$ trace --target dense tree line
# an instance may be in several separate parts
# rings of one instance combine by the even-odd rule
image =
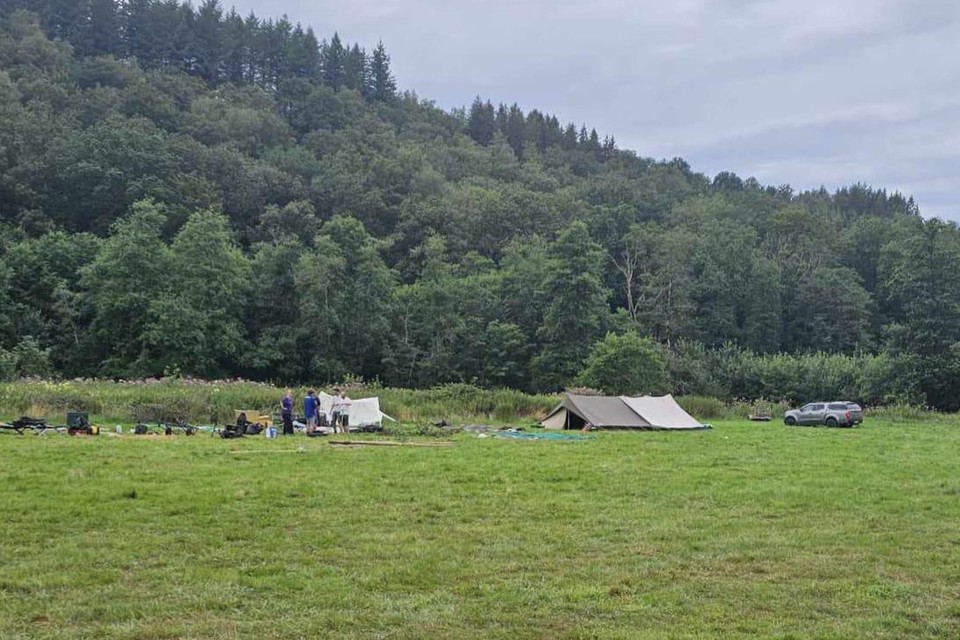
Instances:
[[[336,33],[329,41],[319,42],[311,28],[291,23],[287,18],[262,20],[253,14],[243,18],[233,10],[226,14],[218,0],[203,0],[195,7],[188,2],[173,0],[7,0],[0,10],[8,20],[18,9],[33,11],[44,31],[51,39],[70,44],[73,53],[80,57],[109,56],[136,61],[141,68],[180,71],[201,78],[211,87],[226,83],[254,85],[282,93],[295,92],[302,87],[297,81],[317,82],[336,90],[347,87],[373,100],[391,100],[397,91],[388,56],[381,42],[369,55],[358,45],[345,45]]]
[[[299,25],[226,13],[212,0],[194,6],[169,0],[74,0],[3,4],[0,35],[0,301],[0,375],[41,374],[120,376],[183,374],[317,382],[354,375],[417,388],[451,381],[549,391],[590,379],[582,376],[633,352],[648,358],[651,344],[663,357],[666,387],[695,394],[796,396],[787,381],[754,383],[743,367],[774,376],[821,353],[824,364],[871,362],[871,401],[907,400],[953,409],[960,405],[960,234],[954,224],[922,219],[912,199],[857,184],[832,193],[771,187],[726,172],[709,179],[680,159],[657,161],[617,148],[613,138],[542,113],[477,99],[468,109],[446,112],[410,93],[398,93],[383,44],[370,53],[335,36],[324,42]]]

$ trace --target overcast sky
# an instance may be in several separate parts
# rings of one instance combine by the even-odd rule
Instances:
[[[266,17],[283,15],[314,28],[318,37],[329,37],[335,29],[343,39],[370,49],[382,38],[401,87],[448,108],[468,105],[477,96],[542,110],[615,136],[618,146],[655,158],[684,157],[695,170],[711,176],[724,169],[774,185],[789,183],[799,190],[859,182],[915,196],[923,215],[960,220],[960,6],[956,0],[553,0],[223,0],[224,6]]]

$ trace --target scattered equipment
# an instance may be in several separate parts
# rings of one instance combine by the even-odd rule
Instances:
[[[66,417],[67,427],[67,434],[72,436],[83,435],[99,435],[99,427],[91,424],[87,413],[83,412],[68,412]]]
[[[0,429],[13,431],[22,436],[28,430],[40,435],[50,432],[59,433],[65,433],[69,435],[99,435],[99,427],[91,424],[87,413],[81,412],[68,412],[66,425],[50,425],[46,419],[23,416],[10,423],[0,423]]]

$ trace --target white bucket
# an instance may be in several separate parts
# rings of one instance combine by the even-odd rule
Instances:
[[[268,438],[278,438],[278,432],[277,427],[271,426],[265,429],[265,436]]]

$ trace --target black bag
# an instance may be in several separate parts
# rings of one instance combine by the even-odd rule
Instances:
[[[148,430],[147,425],[141,424],[137,424],[134,428],[134,435],[143,435],[147,434]]]

